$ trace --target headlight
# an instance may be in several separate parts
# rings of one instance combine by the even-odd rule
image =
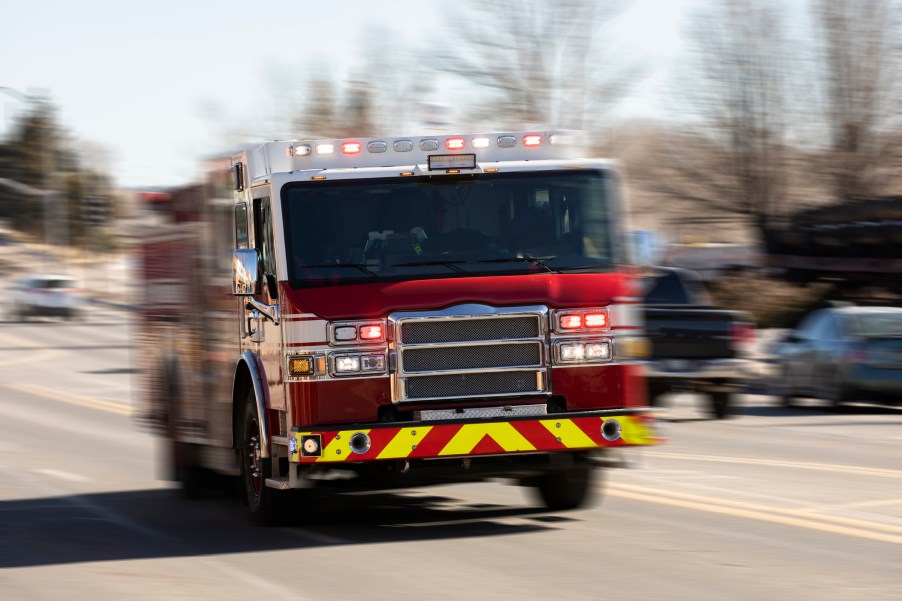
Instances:
[[[334,375],[352,375],[364,373],[370,374],[379,373],[384,373],[386,369],[386,358],[384,353],[375,353],[349,354],[332,355],[332,370]]]
[[[555,343],[555,354],[556,362],[568,364],[608,362],[612,357],[611,341],[606,340],[573,340],[559,341]]]

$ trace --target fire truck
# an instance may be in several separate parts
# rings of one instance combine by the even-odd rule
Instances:
[[[356,139],[275,141],[243,147],[210,160],[203,184],[174,191],[160,211],[165,222],[143,235],[137,245],[141,298],[138,317],[142,415],[164,438],[172,473],[188,494],[196,494],[211,471],[239,477],[251,516],[260,524],[279,522],[312,487],[375,490],[501,478],[533,488],[546,506],[557,511],[583,506],[596,490],[600,456],[614,448],[659,444],[662,440],[646,397],[641,361],[647,349],[629,255],[618,170],[612,161],[582,158],[571,133],[549,131]]]

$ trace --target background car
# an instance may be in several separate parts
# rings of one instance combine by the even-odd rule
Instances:
[[[814,311],[804,318],[797,327],[790,331],[776,349],[776,360],[780,381],[780,392],[784,405],[790,406],[797,397],[809,397],[827,400],[835,406],[854,400],[887,400],[898,402],[902,399],[902,307],[833,307]]]
[[[64,275],[40,275],[23,278],[17,285],[13,291],[12,306],[12,314],[15,319],[26,320],[33,316],[53,316],[71,319],[78,316],[81,308],[81,297],[76,288],[75,279]]]

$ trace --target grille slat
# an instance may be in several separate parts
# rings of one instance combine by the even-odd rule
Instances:
[[[398,321],[396,334],[399,369],[396,378],[398,401],[448,399],[463,399],[545,393],[546,354],[543,322],[546,312],[544,307],[520,307],[508,314],[500,313],[483,317],[447,315],[441,313],[421,316],[408,314]]]
[[[522,394],[538,392],[536,372],[495,372],[489,373],[437,375],[413,377],[406,380],[406,395],[408,399],[454,398],[506,394]]]
[[[515,317],[502,317],[490,319],[451,319],[415,320],[401,324],[400,343],[406,344],[469,342],[489,340],[510,340],[536,338],[540,333],[538,316],[519,316]]]
[[[417,348],[405,349],[403,355],[403,368],[405,373],[418,372],[526,366],[541,366],[541,342],[524,344],[503,344]]]

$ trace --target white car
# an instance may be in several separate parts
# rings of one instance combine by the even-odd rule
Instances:
[[[81,297],[76,288],[75,279],[64,275],[40,275],[23,278],[17,285],[13,291],[12,307],[14,317],[25,321],[32,316],[55,316],[67,318],[73,318],[77,317],[81,308]]]

